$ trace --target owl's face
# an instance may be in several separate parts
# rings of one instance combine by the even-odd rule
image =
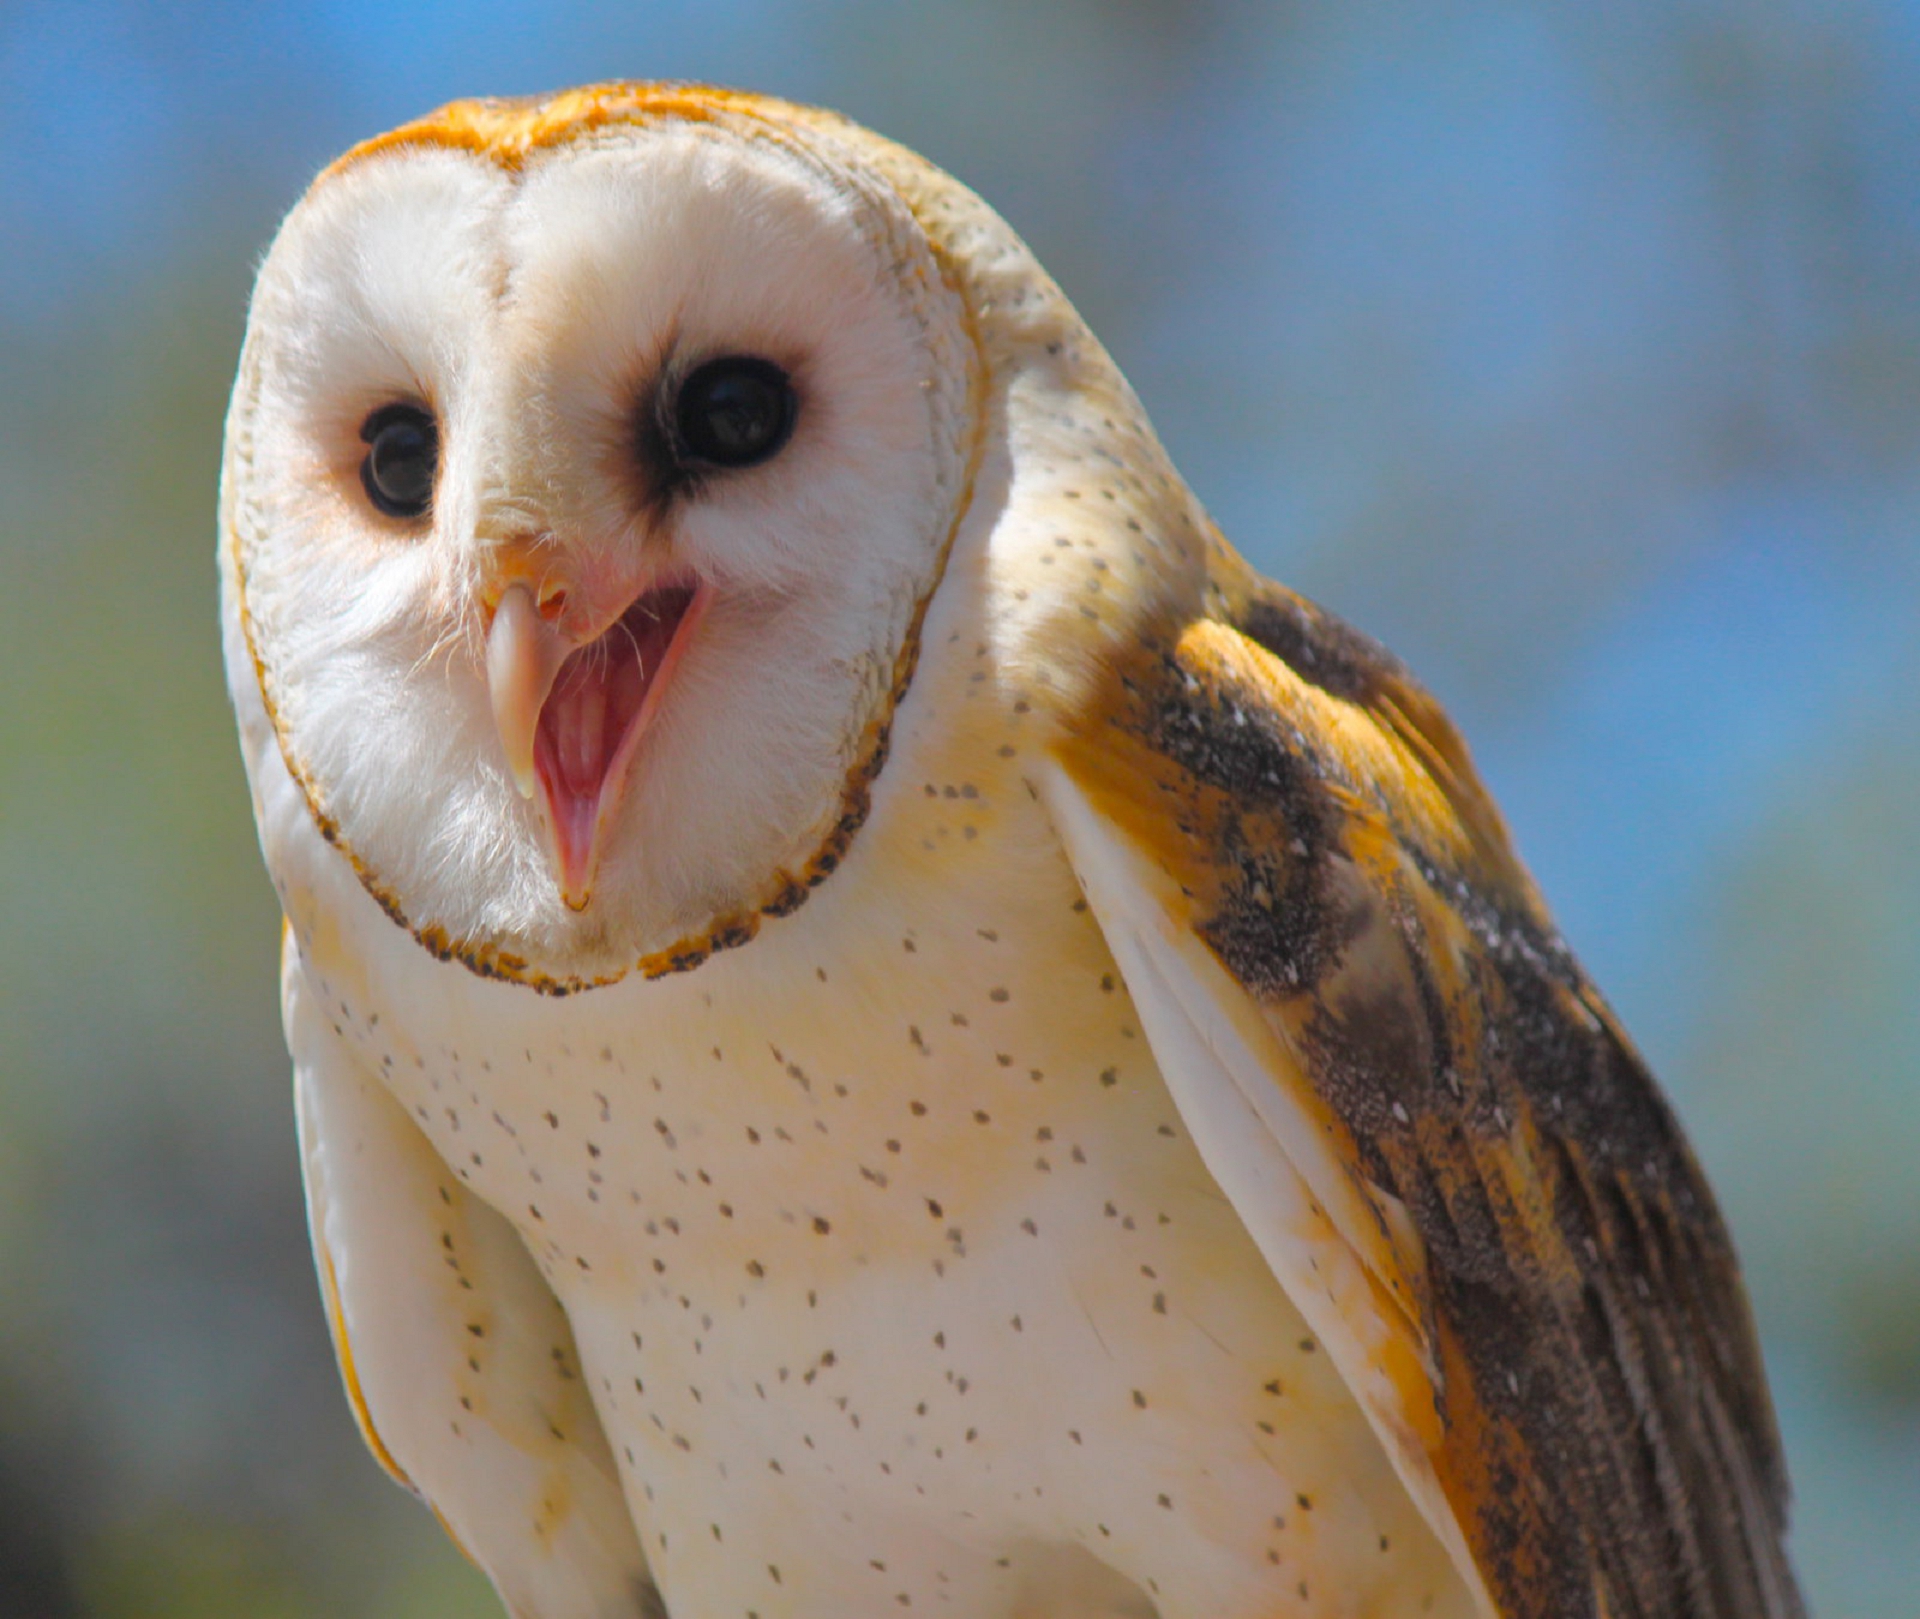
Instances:
[[[738,915],[780,903],[856,811],[967,485],[970,359],[962,309],[909,211],[844,155],[740,119],[656,115],[576,122],[510,152],[455,138],[388,138],[328,170],[287,221],[261,272],[230,423],[223,501],[228,592],[247,655],[233,657],[236,695],[263,708],[315,818],[386,906],[424,937],[560,977],[612,972]]]

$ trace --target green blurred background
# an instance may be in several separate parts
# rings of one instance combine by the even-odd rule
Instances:
[[[1920,1611],[1920,1003],[1920,7],[1911,0],[1587,0],[1516,5],[1374,1],[889,4],[881,0],[710,0],[703,4],[150,5],[0,0],[0,633],[9,690],[0,723],[0,1617],[490,1615],[485,1588],[361,1450],[337,1387],[307,1255],[274,982],[275,914],[255,850],[218,664],[212,549],[220,422],[253,262],[311,173],[348,143],[456,95],[525,92],[608,76],[704,77],[833,104],[918,148],[981,190],[1021,229],[1129,371],[1181,467],[1252,558],[1394,644],[1461,718],[1568,933],[1663,1073],[1723,1196],[1749,1269],[1798,1485],[1797,1556],[1824,1619],[1913,1619]]]

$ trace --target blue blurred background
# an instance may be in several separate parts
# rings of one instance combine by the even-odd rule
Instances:
[[[256,855],[218,667],[212,558],[219,429],[253,262],[312,172],[348,143],[458,95],[526,92],[616,75],[707,78],[831,104],[911,144],[979,189],[1024,233],[1127,369],[1183,470],[1253,560],[1395,645],[1459,717],[1569,935],[1663,1074],[1724,1199],[1748,1266],[1798,1486],[1797,1556],[1824,1619],[1913,1619],[1920,1611],[1920,100],[1920,8],[1910,0],[1552,0],[1526,5],[1363,0],[985,0],[971,5],[852,0],[269,6],[2,0],[0,74],[0,784],[0,1615],[479,1616],[495,1612],[481,1584],[361,1451],[336,1384],[306,1250],[274,983],[275,913]]]

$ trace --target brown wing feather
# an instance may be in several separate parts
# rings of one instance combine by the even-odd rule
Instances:
[[[1141,796],[1123,814],[1162,847],[1177,842],[1200,933],[1298,1058],[1366,1178],[1403,1201],[1424,1243],[1444,1437],[1435,1465],[1505,1619],[1779,1619],[1804,1612],[1783,1549],[1788,1486],[1754,1332],[1729,1239],[1701,1172],[1647,1069],[1556,932],[1449,720],[1392,657],[1313,605],[1244,571],[1228,553],[1210,595],[1215,616],[1178,628],[1115,675],[1093,745],[1137,759]]]

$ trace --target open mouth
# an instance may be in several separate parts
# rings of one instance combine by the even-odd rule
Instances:
[[[634,751],[650,721],[707,595],[698,585],[675,582],[644,591],[600,637],[570,653],[556,672],[539,714],[533,741],[533,766],[545,801],[564,899],[574,910],[586,907],[599,856],[602,830],[619,806]]]

